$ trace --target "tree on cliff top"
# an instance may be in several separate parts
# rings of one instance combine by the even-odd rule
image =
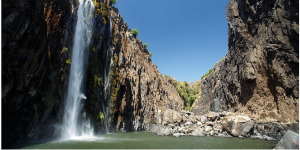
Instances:
[[[117,2],[117,0],[112,0],[112,5],[114,5],[115,6]]]
[[[138,32],[137,28],[133,29],[132,28],[132,32],[135,37],[140,33]]]

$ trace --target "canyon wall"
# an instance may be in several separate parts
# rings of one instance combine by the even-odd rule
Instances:
[[[93,80],[88,84],[89,88],[88,97],[88,104],[86,108],[91,116],[93,116],[97,126],[97,133],[103,133],[105,123],[106,120],[109,132],[115,132],[134,131],[149,130],[150,124],[162,123],[162,116],[165,110],[170,109],[179,111],[184,109],[184,104],[174,87],[162,76],[157,67],[152,61],[148,50],[145,49],[141,41],[136,36],[132,34],[131,30],[118,12],[118,9],[113,7],[108,7],[110,10],[110,15],[112,30],[112,36],[107,32],[101,33],[103,25],[99,24],[100,29],[97,29],[97,24],[94,32],[99,34],[101,42],[95,41],[95,51],[90,56],[90,69],[94,69],[91,73],[89,79]],[[104,84],[93,83],[95,76],[102,82],[106,80],[111,83],[108,87],[103,87]],[[102,120],[98,117],[99,111],[102,113],[106,112],[107,116],[106,119]],[[95,101],[92,99],[97,99],[99,105],[98,109],[94,109]],[[111,37],[111,41],[107,42],[101,39],[109,39]],[[100,105],[104,105],[106,109],[104,111]],[[106,58],[108,58],[109,63],[105,63]],[[105,77],[105,72],[109,72],[106,78]],[[109,21],[109,16],[107,19],[107,25]],[[98,73],[94,68],[98,68]],[[102,89],[106,88],[106,92]],[[109,31],[108,29],[104,31]]]
[[[2,104],[2,141],[3,145],[31,140],[59,137],[64,109],[64,103],[68,85],[70,66],[74,60],[70,60],[72,53],[73,39],[77,18],[78,0],[63,1],[57,0],[49,0],[37,1],[31,0],[9,1],[3,0],[2,5]],[[96,7],[93,20],[94,24],[90,48],[88,52],[89,56],[86,66],[86,78],[83,86],[87,99],[83,101],[83,111],[90,119],[96,134],[105,132],[105,124],[110,132],[141,130],[149,129],[149,124],[161,123],[164,111],[168,109],[181,110],[185,108],[175,88],[166,81],[151,60],[149,53],[138,39],[132,34],[131,30],[119,14],[117,8],[112,7],[112,3],[108,0],[95,0],[94,3]]]
[[[28,139],[40,139],[49,137],[47,133],[53,133],[55,129],[54,124],[59,121],[62,113],[62,103],[67,83],[64,78],[68,76],[68,65],[66,63],[67,56],[62,54],[66,26],[72,26],[69,22],[71,14],[71,3],[67,1],[55,0],[33,1],[35,0],[23,0],[19,1],[15,0],[4,0],[2,3],[2,79],[2,89],[1,93],[2,103],[2,145],[17,142],[24,141]]]
[[[234,112],[250,114],[258,121],[265,122],[277,121],[286,122],[298,122],[299,114],[299,34],[299,1],[293,0],[262,0],[258,1],[246,0],[230,0],[226,10],[228,22],[228,52],[225,59],[215,65],[214,70],[208,77],[202,80],[201,85],[202,92],[200,97],[196,101],[190,110],[197,114],[203,114],[209,111],[213,111],[228,110]]]

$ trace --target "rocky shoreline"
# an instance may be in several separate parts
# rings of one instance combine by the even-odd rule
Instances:
[[[286,124],[274,122],[270,123],[260,123],[255,121],[251,115],[237,114],[225,111],[217,113],[218,112],[210,112],[204,115],[196,115],[193,113],[188,111],[184,111],[179,112],[169,109],[161,115],[161,122],[157,124],[150,125],[149,132],[154,133],[161,136],[173,136],[177,137],[184,136],[199,136],[222,137],[226,138],[231,137],[263,139],[261,140],[279,141],[283,137],[288,130],[292,130],[298,133],[299,131],[298,127],[299,123],[290,124]]]

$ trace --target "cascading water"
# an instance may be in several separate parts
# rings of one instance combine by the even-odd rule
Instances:
[[[77,15],[78,15],[78,18],[75,30],[74,42],[73,46],[71,62],[71,68],[69,80],[67,99],[66,98],[64,117],[63,124],[64,128],[62,135],[65,138],[72,138],[80,136],[93,136],[93,130],[90,125],[90,121],[87,117],[85,112],[82,114],[82,104],[83,106],[82,100],[87,98],[82,91],[82,86],[84,78],[85,66],[86,59],[91,38],[92,34],[92,21],[95,7],[92,0],[78,0],[80,2]]]

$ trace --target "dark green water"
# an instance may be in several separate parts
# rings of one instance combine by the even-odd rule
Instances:
[[[39,142],[32,142],[16,146],[13,148],[36,149],[270,149],[274,148],[278,141],[266,141],[254,139],[246,138],[248,139],[228,138],[206,137],[193,137],[187,136],[178,138],[170,136],[157,136],[154,134],[144,131],[142,132],[114,133],[111,134],[99,135],[89,139],[65,140],[59,140]]]

